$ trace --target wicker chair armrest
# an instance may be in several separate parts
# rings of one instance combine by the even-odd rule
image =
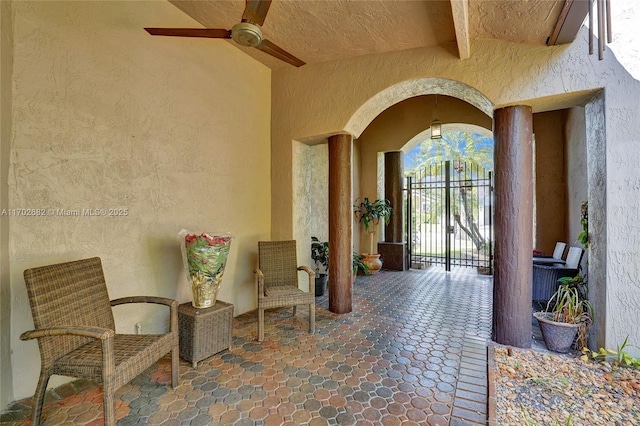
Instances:
[[[311,278],[315,277],[315,273],[312,269],[307,266],[303,266],[305,265],[301,266],[298,266],[297,269],[299,271],[305,271]]]
[[[168,298],[152,296],[130,296],[111,300],[111,306],[114,306],[129,303],[150,303],[166,305],[172,307],[175,303],[176,307],[178,303],[176,300]]]
[[[309,277],[309,283],[308,292],[312,292],[315,291],[314,281],[315,279],[315,272],[307,266],[302,266],[297,267],[298,272],[299,271],[303,271],[307,273]]]
[[[54,336],[73,335],[87,337],[102,340],[106,340],[113,339],[115,335],[115,331],[110,329],[100,327],[88,326],[66,326],[26,331],[21,334],[20,339],[24,341],[44,337]]]
[[[256,281],[258,293],[258,297],[260,298],[265,297],[264,286],[264,274],[258,267],[254,272],[256,277]]]
[[[114,306],[131,303],[150,303],[169,306],[170,310],[170,332],[176,332],[178,329],[178,301],[173,299],[154,296],[130,296],[116,299],[110,301],[112,307]]]

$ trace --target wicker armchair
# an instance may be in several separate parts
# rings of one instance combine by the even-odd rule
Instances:
[[[159,297],[127,297],[110,301],[108,295],[100,258],[96,257],[88,259],[29,269],[23,272],[34,322],[35,330],[25,332],[19,337],[23,340],[38,339],[41,358],[41,371],[34,398],[32,413],[32,425],[39,425],[47,383],[51,375],[56,374],[92,380],[103,385],[104,425],[116,425],[114,392],[138,375],[167,353],[171,352],[172,362],[172,387],[176,387],[178,383],[178,334],[177,301]],[[112,306],[126,303],[152,303],[170,306],[170,330],[167,334],[153,335],[136,335],[116,334]]]
[[[552,256],[546,255],[537,255],[533,257],[533,264],[545,264],[547,265],[555,263],[559,263],[564,264],[565,262],[562,258],[567,244],[563,242],[556,242],[556,243]]]
[[[548,301],[558,288],[558,279],[565,277],[574,277],[579,273],[580,265],[584,253],[584,249],[577,247],[571,247],[568,252],[565,264],[558,263],[549,265],[533,264],[533,270],[532,293],[532,300],[537,301]]]
[[[307,266],[297,266],[296,253],[296,241],[261,241],[257,244],[259,248],[258,259],[258,267],[255,272],[258,295],[258,341],[264,340],[264,313],[265,309],[293,306],[293,314],[295,317],[297,305],[309,305],[309,333],[313,334],[315,330],[315,302],[314,281],[315,273]],[[309,276],[309,292],[303,291],[298,288],[297,271],[305,271]]]

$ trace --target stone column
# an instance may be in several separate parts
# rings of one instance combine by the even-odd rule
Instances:
[[[532,141],[532,107],[519,105],[501,108],[494,111],[495,221],[494,281],[493,296],[493,339],[498,343],[528,349],[531,345],[531,332],[533,221],[533,164]]]
[[[352,225],[353,221],[352,202],[352,184],[351,177],[352,135],[341,134],[329,137],[329,203],[328,207],[329,217],[329,311],[340,314],[352,312]]]
[[[404,214],[403,191],[404,184],[403,167],[403,153],[400,151],[393,151],[384,153],[385,181],[384,180],[385,189],[385,198],[390,201],[393,210],[390,219],[389,224],[385,225],[385,241],[382,243],[378,243],[378,251],[383,261],[383,269],[398,270],[402,271],[406,269],[406,254],[405,250],[403,222]]]

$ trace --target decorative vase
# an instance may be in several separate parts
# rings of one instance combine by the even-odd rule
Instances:
[[[230,248],[231,235],[218,235],[214,236],[204,233],[200,235],[191,234],[184,230],[180,233],[183,243],[183,259],[188,281],[191,287],[193,298],[192,305],[196,308],[208,308],[215,305]]]
[[[362,261],[368,268],[369,274],[373,274],[378,273],[382,266],[382,261],[379,254],[362,253]]]
[[[537,319],[545,344],[549,350],[561,353],[568,353],[576,337],[581,324],[567,323],[553,321],[551,313],[543,312],[536,312],[532,315]]]
[[[324,295],[327,284],[328,279],[328,275],[326,274],[317,274],[315,278],[315,296],[317,297],[322,296]]]

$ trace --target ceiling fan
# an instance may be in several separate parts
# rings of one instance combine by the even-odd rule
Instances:
[[[292,55],[268,40],[262,38],[262,32],[259,26],[263,25],[272,0],[246,0],[246,3],[241,22],[234,25],[231,30],[223,29],[210,29],[202,28],[198,29],[180,28],[144,28],[150,35],[189,37],[196,37],[230,39],[243,46],[254,47],[278,59],[297,67],[304,65],[306,63]]]

